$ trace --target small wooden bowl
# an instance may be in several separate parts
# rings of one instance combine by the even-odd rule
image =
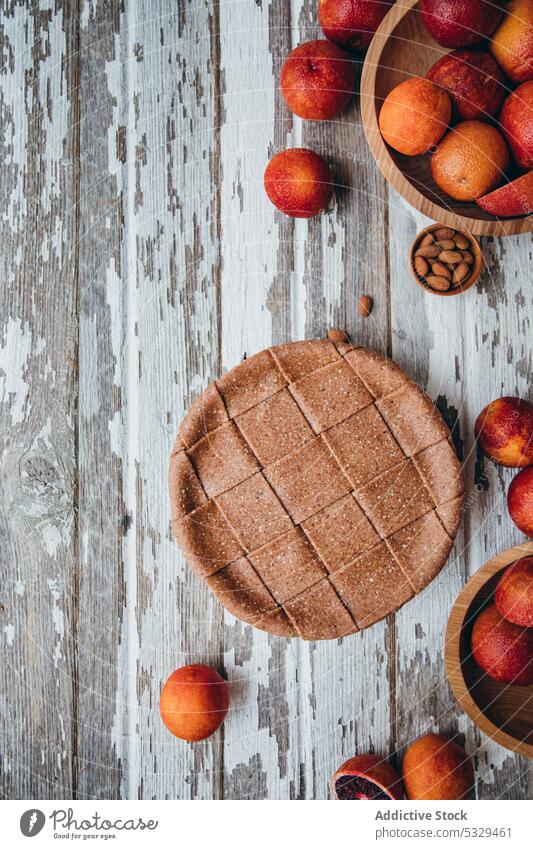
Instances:
[[[482,253],[479,245],[476,239],[468,232],[462,230],[458,231],[467,238],[468,238],[471,244],[471,252],[474,258],[470,274],[463,283],[453,289],[446,291],[440,291],[433,289],[423,281],[416,271],[414,265],[414,261],[415,253],[418,248],[419,244],[426,235],[442,228],[444,224],[435,224],[426,228],[419,233],[413,242],[411,247],[409,256],[411,272],[415,280],[424,291],[434,295],[447,297],[458,295],[463,293],[473,286],[478,279],[484,267],[484,262]]]
[[[379,27],[367,52],[362,75],[360,89],[362,120],[369,145],[376,161],[386,179],[413,207],[433,220],[457,229],[464,229],[476,235],[511,235],[533,231],[533,215],[501,220],[482,210],[477,204],[455,201],[435,185],[430,172],[428,155],[412,157],[402,155],[386,145],[379,130],[378,117],[384,99],[395,86],[413,76],[425,76],[432,65],[448,51],[434,42],[424,28],[417,0],[396,0]]]
[[[482,731],[502,746],[526,757],[533,758],[533,685],[526,687],[513,686],[494,681],[481,671],[472,657],[470,643],[473,623],[478,613],[492,596],[499,578],[507,566],[521,557],[533,555],[533,541],[505,550],[482,566],[466,585],[453,606],[446,631],[445,654],[447,676],[454,695],[465,712]]]

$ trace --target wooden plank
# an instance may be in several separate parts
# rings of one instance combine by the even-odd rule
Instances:
[[[135,480],[138,530],[136,536],[138,655],[134,655],[138,673],[136,725],[140,739],[138,792],[144,798],[219,798],[222,794],[222,748],[226,729],[207,741],[191,745],[177,740],[164,728],[159,715],[159,689],[173,669],[188,663],[204,663],[223,671],[223,610],[185,562],[170,532],[170,515],[166,484],[169,455],[180,421],[188,405],[219,372],[220,227],[217,186],[220,176],[218,126],[220,120],[217,10],[209,1],[178,4],[171,0],[137,2],[134,16],[127,23],[129,73],[124,94],[129,106],[127,171],[131,189],[128,219],[128,241],[134,254],[132,272],[136,285],[136,330],[140,371],[132,376],[129,392],[138,395],[132,428],[139,428],[135,454]]]
[[[123,111],[120,84],[125,58],[120,51],[120,13],[115,3],[85,3],[82,9],[80,33],[79,126],[80,148],[79,225],[80,325],[79,352],[79,549],[78,606],[75,636],[77,644],[77,754],[75,794],[80,797],[113,798],[136,793],[129,783],[130,760],[127,745],[128,714],[127,677],[131,673],[125,654],[135,636],[129,632],[132,587],[127,569],[127,545],[135,513],[125,491],[127,470],[123,461],[128,449],[122,416],[127,415],[123,381],[127,353],[133,341],[126,323],[129,281],[123,231],[125,197],[128,186],[124,186],[120,166],[125,154],[125,128],[128,118]]]
[[[251,3],[241,0],[220,5],[220,58],[223,81],[221,108],[221,221],[223,245],[221,277],[222,370],[235,366],[243,357],[290,337],[290,273],[292,266],[292,222],[277,215],[263,192],[263,173],[272,150],[285,146],[290,123],[281,107],[273,73],[279,68],[280,58],[289,50],[288,4]],[[302,646],[297,642],[271,637],[241,623],[225,612],[225,667],[235,695],[235,707],[224,722],[224,798],[284,798],[305,796],[312,783],[312,760],[306,739],[303,715],[308,709],[306,689],[301,676],[309,674],[301,664]]]
[[[76,735],[76,714],[74,705],[75,653],[71,635],[77,607],[73,564],[76,560],[75,507],[77,301],[75,188],[77,151],[76,122],[76,17],[66,4],[26,2],[2,8],[2,68],[0,92],[2,182],[0,187],[2,263],[0,346],[0,455],[2,460],[0,582],[0,613],[2,656],[0,667],[0,723],[1,732],[0,795],[5,798],[68,798],[73,781],[72,760]]]
[[[476,458],[473,443],[473,427],[476,415],[488,401],[503,394],[529,394],[531,360],[527,340],[530,333],[532,302],[525,283],[531,240],[529,235],[499,243],[482,240],[488,268],[476,288],[457,298],[443,299],[427,295],[409,278],[408,251],[413,238],[428,222],[391,191],[390,198],[392,319],[394,357],[446,412],[450,424],[458,416],[460,437],[464,443],[465,479],[467,494],[463,523],[454,551],[439,577],[398,615],[397,740],[400,755],[414,738],[431,731],[461,735],[476,762],[478,798],[528,798],[527,765],[480,734],[456,703],[447,684],[443,654],[443,640],[449,612],[467,577],[498,551],[520,540],[507,514],[503,495],[513,473],[491,466],[489,493],[475,489]],[[505,253],[505,275],[501,260]],[[511,347],[506,340],[517,340]]]

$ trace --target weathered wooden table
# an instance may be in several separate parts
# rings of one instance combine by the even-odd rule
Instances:
[[[513,472],[489,465],[475,487],[474,418],[485,403],[502,394],[531,393],[532,236],[482,242],[488,269],[475,289],[453,300],[427,296],[411,281],[406,260],[411,240],[424,223],[382,180],[366,146],[357,103],[338,120],[314,125],[296,120],[285,109],[276,84],[281,61],[294,43],[318,36],[315,0],[140,0],[75,2],[2,0],[1,137],[2,312],[0,333],[1,451],[1,793],[6,797],[115,798],[325,798],[332,770],[356,750],[401,754],[410,740],[425,731],[461,732],[477,765],[477,791],[480,798],[531,798],[533,778],[527,764],[481,735],[454,703],[444,672],[443,637],[450,606],[469,575],[497,551],[522,540],[506,513],[504,497]],[[268,637],[228,616],[186,567],[170,535],[166,483],[168,454],[183,410],[211,378],[271,342],[324,335],[330,326],[345,327],[354,339],[391,355],[430,393],[451,420],[459,417],[468,494],[462,533],[439,579],[394,617],[344,641],[311,644]],[[159,719],[160,684],[175,667],[195,660],[218,666],[232,683],[232,707],[220,734],[194,747],[171,738]],[[284,219],[267,203],[261,181],[270,154],[291,145],[308,145],[330,158],[340,185],[331,211],[309,222]],[[374,312],[364,322],[354,307],[364,291],[375,298]]]

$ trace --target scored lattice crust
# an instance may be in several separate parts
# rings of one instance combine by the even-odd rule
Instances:
[[[317,340],[277,345],[246,360],[213,383],[194,402],[182,422],[171,458],[169,477],[173,532],[188,562],[230,612],[246,622],[276,635],[314,640],[338,638],[367,627],[397,609],[427,585],[445,564],[458,529],[464,497],[461,469],[443,419],[425,394],[392,361],[364,348]]]

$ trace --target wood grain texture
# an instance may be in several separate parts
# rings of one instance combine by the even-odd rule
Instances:
[[[131,497],[137,505],[137,526],[132,579],[137,581],[136,623],[138,631],[138,653],[130,646],[132,675],[137,674],[137,718],[136,722],[138,773],[130,792],[144,798],[219,798],[222,794],[221,775],[223,738],[221,734],[193,747],[172,739],[160,721],[158,706],[160,687],[175,668],[189,662],[205,662],[224,672],[222,610],[185,563],[171,537],[169,506],[165,497],[169,453],[185,408],[220,371],[220,249],[218,184],[220,180],[218,66],[217,48],[218,12],[207,2],[179,4],[169,0],[155,4],[146,0],[130,10],[129,54],[131,71],[127,93],[133,121],[129,128],[130,148],[127,164],[136,198],[129,215],[132,274],[137,283],[135,314],[139,369],[131,380],[130,391],[136,398],[130,426],[136,440],[135,489]]]
[[[2,178],[0,191],[2,263],[0,338],[0,454],[1,458],[0,521],[2,540],[0,555],[1,678],[0,713],[1,736],[0,795],[11,798],[54,798],[72,792],[72,755],[76,733],[73,678],[75,655],[74,632],[77,608],[73,565],[77,559],[76,519],[77,289],[76,221],[72,211],[77,185],[76,93],[76,20],[54,3],[43,2],[39,14],[27,14],[30,4],[2,3],[2,69],[0,98]]]
[[[504,495],[513,472],[477,463],[472,444],[473,420],[484,404],[501,394],[529,394],[531,381],[531,236],[482,243],[488,270],[465,296],[443,300],[426,295],[410,278],[408,249],[417,231],[428,222],[387,187],[365,142],[358,99],[335,121],[309,124],[289,115],[278,90],[278,74],[284,57],[299,41],[320,36],[314,0],[80,0],[79,12],[67,1],[6,2],[2,4],[2,54],[0,134],[4,179],[0,188],[3,274],[0,350],[2,487],[0,496],[2,661],[0,665],[1,795],[12,798],[329,798],[328,779],[340,762],[357,751],[374,751],[398,761],[411,739],[429,730],[461,733],[476,760],[479,798],[531,798],[533,787],[530,765],[488,740],[459,709],[446,682],[442,645],[448,612],[467,578],[489,557],[520,539],[505,512]],[[353,339],[394,357],[454,421],[458,417],[465,460],[468,503],[455,551],[438,580],[396,616],[343,641],[311,644],[270,637],[228,615],[187,567],[170,535],[166,481],[168,455],[184,409],[214,377],[270,343],[325,335],[329,326],[345,327]],[[216,667],[231,681],[232,707],[219,734],[193,746],[172,739],[159,719],[159,688],[174,667],[200,661]],[[297,144],[312,147],[329,159],[337,179],[336,200],[322,217],[308,221],[287,219],[270,207],[262,188],[263,169],[273,152]],[[374,310],[366,321],[357,316],[356,303],[363,292],[374,297]]]

